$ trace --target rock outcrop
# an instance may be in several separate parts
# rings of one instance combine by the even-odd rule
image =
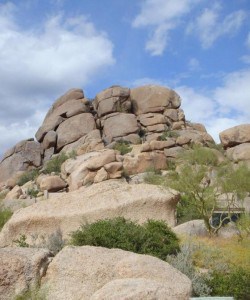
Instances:
[[[165,262],[157,258],[146,255],[141,255],[117,249],[109,249],[98,247],[82,246],[84,247],[66,247],[57,255],[49,266],[46,276],[43,280],[43,285],[49,286],[47,297],[48,300],[59,300],[90,299],[94,300],[101,299],[124,299],[151,300],[155,299],[174,300],[188,300],[191,293],[191,281],[184,275]]]
[[[52,105],[36,135],[37,142],[29,140],[19,143],[7,152],[0,164],[0,184],[9,180],[19,172],[26,171],[33,167],[39,167],[46,163],[53,155],[62,151],[68,153],[75,151],[78,156],[94,151],[99,151],[105,148],[113,148],[116,141],[126,141],[133,145],[148,142],[166,141],[166,143],[156,143],[144,146],[142,152],[151,152],[151,154],[140,154],[136,157],[126,157],[127,172],[131,174],[145,171],[145,168],[162,168],[168,158],[172,159],[176,157],[179,152],[193,143],[206,144],[214,141],[206,131],[203,125],[186,123],[184,111],[180,109],[181,99],[175,91],[167,88],[155,85],[146,85],[131,90],[125,87],[113,86],[98,93],[93,101],[88,100],[81,89],[72,89],[62,96]],[[98,179],[88,181],[88,184],[113,177],[101,170],[98,175]],[[130,165],[142,164],[146,165],[144,169],[137,166],[132,172]],[[154,167],[153,159],[158,162]],[[163,163],[158,163],[161,158]],[[174,136],[170,135],[173,130]],[[17,183],[13,182],[12,187]]]
[[[130,185],[126,181],[122,182],[118,180],[110,180],[87,187],[84,187],[76,191],[63,194],[59,197],[45,201],[41,201],[30,206],[17,211],[5,225],[0,234],[0,247],[12,245],[14,240],[19,238],[21,234],[27,235],[27,241],[31,241],[31,235],[44,236],[48,236],[53,233],[60,227],[64,238],[68,239],[71,232],[78,229],[83,222],[91,223],[100,219],[113,218],[119,216],[141,223],[145,222],[149,219],[164,220],[171,226],[175,226],[175,213],[176,205],[179,199],[179,194],[173,190],[166,190],[160,187],[147,184]]]
[[[16,296],[21,294],[29,289],[35,288],[36,285],[40,283],[41,279],[45,274],[52,255],[49,251],[44,249],[26,248],[0,248],[0,296],[1,300],[7,300],[14,299]]]

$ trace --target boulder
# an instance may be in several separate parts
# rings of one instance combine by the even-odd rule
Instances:
[[[49,131],[45,136],[42,143],[42,147],[44,150],[47,149],[51,148],[56,146],[57,134],[55,131]]]
[[[84,246],[82,247],[66,247],[58,254],[49,266],[46,276],[43,280],[43,285],[51,286],[48,290],[48,300],[58,300],[89,299],[93,300],[102,299],[126,299],[151,300],[156,299],[173,300],[188,300],[191,294],[191,281],[184,275],[167,263],[157,258],[147,255],[141,255],[118,249],[110,249],[99,247]]]
[[[223,143],[224,148],[232,147],[233,146],[244,143],[249,143],[250,141],[250,124],[242,124],[244,125],[239,125],[228,129],[221,132],[219,135],[222,145]]]
[[[100,131],[98,129],[94,129],[87,134],[76,141],[63,147],[62,151],[66,153],[69,153],[73,151],[73,150],[76,151],[77,155],[81,155],[89,152],[96,151],[103,149],[104,147],[101,137]]]
[[[107,139],[109,143],[113,141],[113,138],[126,136],[133,133],[138,133],[139,129],[135,115],[131,114],[123,113],[117,113],[113,115],[112,115],[107,118],[103,120],[103,135],[104,139]]]
[[[35,167],[39,167],[42,161],[41,154],[41,148],[40,144],[31,139],[19,142],[14,148],[14,152],[12,151],[12,155],[8,156],[5,155],[4,159],[0,163],[0,182],[6,181],[13,176],[19,171],[25,171]]]
[[[126,155],[124,158],[123,165],[124,171],[125,169],[126,174],[130,175],[135,174],[142,173],[150,169],[160,170],[166,168],[166,162],[167,162],[166,158],[163,153],[151,152],[143,152],[139,154],[134,156]]]
[[[67,91],[67,92],[56,100],[53,105],[52,108],[55,109],[58,107],[71,100],[75,100],[82,99],[84,98],[84,94],[82,89],[74,88]]]
[[[114,86],[114,87],[109,88],[97,94],[94,102],[97,113],[99,117],[115,112],[130,112],[131,108],[131,102],[129,97],[130,95],[130,90],[127,88],[122,87],[118,86]]]
[[[30,288],[34,288],[36,284],[40,282],[42,276],[46,275],[45,274],[52,255],[49,251],[44,249],[26,248],[17,248],[0,248],[0,294],[2,300],[9,300],[14,299],[17,295],[22,293],[26,291]]]
[[[167,122],[164,116],[165,115],[154,113],[149,113],[145,114],[142,114],[138,116],[138,119],[141,124],[141,125],[145,126],[149,126],[159,124],[166,124]]]
[[[76,191],[63,194],[54,199],[53,198],[46,201],[41,201],[14,213],[11,218],[5,225],[0,233],[0,247],[12,245],[14,240],[19,238],[21,234],[26,234],[28,243],[32,241],[32,235],[43,236],[48,236],[60,228],[62,232],[63,238],[68,239],[71,232],[78,229],[83,222],[91,223],[101,219],[112,218],[119,216],[141,223],[145,222],[149,219],[164,220],[171,226],[175,226],[175,213],[176,205],[179,199],[179,193],[173,190],[166,190],[160,187],[147,184],[130,185],[125,181],[113,180],[110,180],[92,185],[88,187],[84,187]]]
[[[178,158],[179,155],[184,151],[185,151],[182,147],[178,146],[171,148],[167,149],[169,148],[164,149],[164,153],[167,158],[174,158],[174,159]]]
[[[56,175],[52,176],[45,176],[41,179],[40,184],[40,190],[43,191],[47,190],[49,192],[55,192],[59,191],[63,189],[67,186],[67,183],[59,176]]]
[[[100,170],[98,170],[94,178],[94,183],[98,183],[104,181],[108,179],[108,174],[106,170],[105,170],[103,166]]]
[[[202,131],[186,129],[187,130],[178,130],[177,132],[179,136],[185,136],[186,140],[188,138],[190,141],[191,142],[195,144],[206,144],[204,145],[211,143],[215,143],[212,137],[207,133]]]
[[[250,161],[250,143],[245,143],[233,147],[226,150],[226,154],[229,159],[235,162],[244,161]]]
[[[22,190],[20,186],[16,185],[11,191],[9,191],[5,198],[6,200],[13,199],[19,199],[19,197],[23,194]]]
[[[59,150],[66,145],[76,141],[77,140],[88,133],[96,128],[96,126],[94,118],[92,114],[88,113],[83,113],[70,118],[65,121],[59,125],[58,129],[56,131],[58,136],[57,141],[57,150]]]
[[[192,220],[187,222],[186,222],[177,226],[173,228],[173,231],[178,235],[197,236],[209,236],[209,234],[207,230],[203,220]]]
[[[170,89],[161,86],[153,85],[146,85],[132,89],[130,94],[133,107],[133,112],[137,115],[148,113],[164,112],[165,108],[178,108],[181,104],[181,100],[178,94],[174,91]]]

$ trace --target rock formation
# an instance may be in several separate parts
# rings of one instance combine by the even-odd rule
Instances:
[[[14,147],[6,152],[0,164],[0,184],[11,180],[13,188],[15,180],[11,178],[19,171],[23,172],[35,167],[40,167],[55,154],[75,150],[78,155],[101,150],[105,148],[113,148],[116,141],[127,141],[133,145],[144,143],[139,155],[126,155],[122,169],[131,174],[142,172],[149,168],[161,169],[167,159],[176,157],[177,153],[192,143],[207,144],[214,141],[202,125],[187,123],[182,109],[180,109],[181,100],[178,94],[174,91],[164,87],[153,85],[147,85],[133,89],[117,86],[111,87],[97,94],[93,101],[88,100],[81,89],[72,89],[62,96],[52,105],[36,135],[37,142],[30,140],[20,142]],[[93,178],[92,183],[109,178],[109,172],[95,168],[99,173],[95,181],[93,174],[88,176]],[[121,162],[122,158],[117,157],[111,162]],[[171,138],[171,130],[176,131]]]

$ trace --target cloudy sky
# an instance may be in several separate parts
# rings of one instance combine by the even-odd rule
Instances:
[[[55,99],[73,87],[83,88],[87,98],[92,98],[101,90],[115,84],[132,87],[148,83],[160,84],[174,89],[180,94],[187,119],[205,124],[209,133],[218,141],[218,133],[227,128],[243,123],[250,123],[250,0],[89,0],[16,0],[10,1],[0,0],[0,155],[11,146],[20,140],[32,137],[42,122],[45,114]]]

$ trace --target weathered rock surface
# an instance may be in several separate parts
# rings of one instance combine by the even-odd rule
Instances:
[[[228,129],[223,131],[219,135],[221,142],[225,148],[226,148],[238,145],[239,144],[245,143],[249,143],[250,141],[250,124],[243,124]]]
[[[206,228],[203,220],[192,220],[179,225],[171,229],[178,235],[197,236],[208,236],[208,232]]]
[[[21,141],[12,148],[11,151],[7,151],[3,159],[0,163],[0,182],[3,182],[9,179],[19,171],[25,171],[31,168],[38,167],[40,166],[42,161],[41,152],[41,145],[31,139],[29,140]]]
[[[182,300],[189,299],[191,292],[191,281],[184,275],[165,262],[157,258],[146,255],[141,255],[117,249],[110,249],[99,247],[82,246],[84,247],[66,247],[57,255],[49,266],[46,276],[43,280],[43,284],[49,286],[47,300],[61,300],[90,299],[94,300],[101,299],[126,299],[151,300],[155,299],[174,300]]]
[[[121,137],[134,133],[138,133],[139,129],[136,118],[134,114],[118,113],[111,115],[107,118],[103,120],[103,136],[109,143],[113,141],[114,138]]]
[[[64,146],[73,142],[74,142],[83,136],[87,134],[96,128],[96,126],[94,118],[92,114],[88,113],[83,113],[70,118],[65,121],[59,125],[58,129],[56,131],[58,136],[57,139],[57,150],[59,150]]]
[[[137,115],[148,113],[163,112],[167,108],[178,108],[181,104],[180,98],[176,92],[167,88],[161,86],[153,85],[144,85],[146,86],[139,87],[132,89],[130,94],[134,113]]]
[[[67,186],[67,184],[64,180],[60,178],[60,176],[55,175],[53,176],[45,176],[41,179],[40,184],[40,190],[43,191],[47,190],[49,192],[56,192],[60,190],[61,190]]]
[[[142,223],[149,219],[164,220],[171,226],[175,226],[175,211],[176,205],[179,199],[179,194],[172,190],[166,190],[160,187],[147,184],[130,185],[126,182],[122,182],[117,180],[109,180],[88,187],[84,187],[76,191],[64,194],[59,198],[43,201],[17,211],[5,225],[0,234],[0,247],[12,244],[14,239],[18,239],[21,234],[25,234],[28,241],[33,234],[48,236],[53,233],[59,227],[62,231],[64,238],[68,238],[68,234],[79,228],[83,221],[91,223],[100,219],[111,218],[121,216]]]
[[[35,284],[39,283],[41,279],[44,275],[46,271],[52,255],[49,251],[44,249],[24,248],[0,248],[0,296],[1,300],[12,300],[17,295],[35,286]]]
[[[97,94],[94,103],[99,117],[115,112],[130,112],[131,108],[130,94],[130,90],[127,88],[122,87],[118,86],[114,86],[114,87],[109,88]]]
[[[250,143],[245,143],[233,147],[226,150],[226,154],[229,159],[235,162],[244,161],[250,160]]]

